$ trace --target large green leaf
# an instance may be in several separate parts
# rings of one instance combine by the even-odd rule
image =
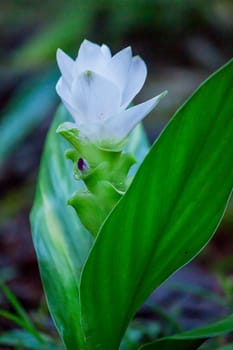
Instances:
[[[83,271],[81,281],[81,298],[82,322],[86,336],[88,349],[116,350],[130,320],[138,308],[151,292],[171,274],[191,259],[204,247],[215,231],[224,212],[233,184],[233,118],[232,114],[233,100],[233,61],[231,61],[205,82],[176,114],[146,157],[131,186],[104,224],[91,251]]]
[[[31,215],[31,219],[34,244],[38,258],[41,276],[48,302],[49,309],[53,317],[58,330],[62,337],[68,349],[77,348],[81,346],[80,341],[82,338],[79,317],[79,305],[78,288],[80,272],[88,251],[92,243],[92,239],[89,233],[84,229],[72,208],[67,205],[67,201],[72,194],[81,184],[74,181],[72,177],[72,166],[65,158],[64,154],[69,144],[56,134],[56,129],[59,124],[67,119],[67,115],[62,108],[58,112],[49,132],[44,153],[42,159],[36,196],[35,201]]]
[[[168,350],[172,349],[177,350],[196,350],[207,338],[214,337],[227,333],[232,332],[233,330],[233,314],[227,317],[210,325],[197,329],[196,329],[171,336],[165,338],[159,339],[154,342],[143,345],[138,350]]]
[[[72,164],[65,158],[64,154],[69,145],[62,137],[56,134],[56,129],[59,124],[70,119],[62,107],[58,112],[49,132],[42,160],[35,202],[33,208],[31,215],[31,219],[34,244],[38,258],[41,276],[47,299],[49,308],[58,330],[65,343],[67,349],[81,349],[83,345],[83,336],[80,321],[79,286],[80,276],[80,272],[93,241],[92,237],[83,227],[73,209],[67,205],[67,201],[71,196],[82,184],[73,179],[73,173]],[[142,161],[148,149],[147,140],[142,128],[139,126],[131,135],[128,147],[136,156],[141,161]]]

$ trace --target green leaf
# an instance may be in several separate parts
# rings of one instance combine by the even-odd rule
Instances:
[[[74,180],[73,175],[72,163],[66,159],[64,153],[70,146],[67,141],[55,133],[59,124],[65,121],[69,121],[70,118],[63,108],[60,108],[48,134],[44,152],[42,159],[37,190],[35,201],[31,215],[31,221],[33,236],[33,240],[39,263],[42,280],[50,311],[56,326],[68,350],[81,349],[84,345],[80,315],[79,293],[80,273],[85,260],[92,244],[93,240],[92,236],[86,231],[80,222],[73,208],[67,205],[67,201],[72,195],[83,184]],[[146,137],[140,125],[131,135],[129,148],[136,156],[136,158],[142,161],[148,149]]]
[[[15,347],[17,349],[21,349],[42,350],[62,350],[62,347],[57,343],[52,340],[48,337],[42,334],[40,334],[44,341],[44,343],[39,342],[38,340],[29,333],[25,331],[19,330],[13,330],[1,334],[0,337],[0,345]]]
[[[43,339],[41,337],[40,339],[40,334],[22,319],[19,317],[7,311],[3,310],[0,309],[0,315],[1,317],[9,320],[13,322],[22,328],[24,328],[29,333],[33,336],[39,341],[42,343],[43,343]]]
[[[178,334],[157,340],[151,343],[145,344],[140,347],[139,350],[168,350],[172,349],[176,350],[196,350],[206,339],[228,333],[233,331],[233,314],[227,317],[210,325],[200,328]]]
[[[118,204],[105,222],[85,265],[81,280],[81,299],[82,321],[87,340],[87,349],[94,349],[97,344],[99,349],[107,349],[116,350],[131,318],[142,303],[156,287],[160,285],[166,278],[197,255],[213,235],[223,215],[233,184],[233,149],[232,145],[233,125],[232,111],[233,75],[233,61],[230,61],[203,84],[176,114],[146,157],[127,193]]]
[[[55,84],[57,77],[57,73],[50,71],[41,78],[33,78],[18,90],[7,108],[3,113],[3,117],[0,124],[1,136],[0,161],[0,167],[5,159],[13,152],[22,141],[42,120],[55,105],[57,100],[54,89]]]
[[[40,334],[37,330],[25,311],[16,297],[6,285],[1,281],[0,282],[0,288],[3,292],[5,296],[8,300],[14,309],[16,311],[17,315],[12,314],[7,311],[3,310],[0,309],[0,316],[4,317],[14,322],[23,328],[24,328],[36,338],[39,342],[43,343],[43,340]]]
[[[16,297],[6,285],[1,281],[0,282],[0,288],[3,292],[5,296],[8,300],[16,312],[23,321],[27,324],[34,328],[33,324],[32,323],[27,314],[19,302]]]
[[[74,180],[72,174],[72,165],[65,157],[64,153],[69,146],[68,143],[55,133],[57,126],[67,118],[67,114],[60,108],[49,132],[41,164],[36,197],[31,216],[33,239],[34,244],[38,258],[41,276],[48,302],[49,308],[59,333],[62,337],[67,349],[72,349],[82,347],[82,329],[80,324],[79,285],[80,272],[85,259],[92,243],[92,237],[84,228],[80,222],[73,209],[67,205],[67,201],[75,190],[81,185]]]

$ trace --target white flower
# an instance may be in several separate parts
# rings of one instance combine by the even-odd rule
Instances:
[[[80,47],[76,60],[73,60],[60,49],[57,52],[57,61],[62,75],[57,84],[56,89],[64,104],[74,119],[75,123],[74,127],[79,130],[81,137],[87,137],[92,143],[107,144],[112,144],[121,142],[128,134],[157,104],[164,95],[164,93],[136,106],[126,109],[134,97],[141,89],[145,81],[147,73],[147,69],[143,60],[137,56],[133,57],[130,46],[112,56],[109,48],[105,45],[100,46],[85,39]]]

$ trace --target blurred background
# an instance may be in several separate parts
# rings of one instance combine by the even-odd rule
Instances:
[[[206,77],[232,57],[233,49],[233,0],[227,0],[74,0],[49,0],[45,1],[29,0],[2,0],[0,4],[0,110],[0,259],[0,279],[5,282],[23,306],[40,328],[51,334],[55,334],[45,304],[32,242],[28,216],[32,205],[41,154],[47,131],[59,102],[55,92],[55,85],[59,75],[55,59],[56,49],[60,47],[74,58],[81,42],[86,38],[100,44],[105,43],[111,47],[113,53],[127,46],[132,46],[134,54],[139,54],[146,61],[148,68],[148,78],[142,91],[135,101],[139,102],[154,96],[166,89],[170,93],[146,119],[144,124],[151,142],[156,138],[163,127],[175,111]],[[177,329],[186,329],[196,327],[232,311],[233,293],[233,206],[231,202],[221,225],[214,239],[195,261],[175,275],[151,297],[137,315],[127,336],[129,344],[135,339],[150,339],[155,336],[172,333]],[[13,323],[1,316],[0,321],[0,334],[15,327]],[[0,296],[1,309],[12,311],[12,306],[3,292]],[[210,344],[210,349],[218,349],[230,340],[226,338],[220,338]]]

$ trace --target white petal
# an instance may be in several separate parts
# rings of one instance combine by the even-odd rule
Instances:
[[[60,77],[56,85],[56,90],[58,94],[62,99],[67,101],[68,103],[72,103],[71,98],[71,92],[69,86],[67,85],[65,80],[63,76],[61,77]]]
[[[132,129],[151,111],[166,94],[168,92],[164,92],[159,95],[145,102],[128,109],[113,117],[108,123],[109,133],[109,137],[118,140],[122,139],[127,136]]]
[[[78,109],[72,102],[71,96],[71,92],[65,81],[63,77],[61,77],[58,81],[56,85],[56,90],[62,101],[67,109],[78,125],[80,125],[80,124],[83,120],[84,119],[81,113]]]
[[[89,138],[89,140],[96,142],[96,140],[100,137],[101,140],[101,129],[99,123],[89,123],[87,124],[82,124],[79,130],[80,131],[80,135],[81,137],[85,137]]]
[[[112,55],[111,54],[110,48],[106,45],[104,43],[101,47],[101,50],[106,57],[106,58],[111,59]]]
[[[66,101],[62,100],[64,105],[70,114],[72,116],[74,120],[76,125],[77,125],[77,128],[81,129],[82,127],[83,122],[84,118],[79,112],[68,103]]]
[[[120,106],[120,92],[118,88],[112,82],[93,72],[88,71],[78,76],[78,78],[74,80],[72,87],[72,99],[73,103],[77,104],[78,108],[83,115],[85,115],[86,123],[90,123],[103,122],[114,114],[119,112]]]
[[[59,50],[58,48],[56,58],[57,56],[57,62],[62,75],[66,81],[67,84],[70,85],[72,81],[72,74],[74,65],[74,61],[65,53],[60,49]]]
[[[97,130],[96,126],[92,125],[91,126],[87,126],[84,124],[80,124],[69,122],[64,122],[62,125],[61,123],[57,129],[57,131],[58,133],[64,131],[73,130],[71,129],[76,129],[79,131],[79,135],[82,137],[88,137],[92,140],[92,136],[95,135],[98,130]]]
[[[123,92],[122,100],[123,108],[126,108],[133,99],[138,93],[141,89],[144,84],[147,74],[147,68],[145,63],[139,56],[135,56],[132,60],[129,72],[128,79],[127,83]]]
[[[113,56],[107,67],[107,73],[110,79],[116,84],[117,84],[121,92],[121,94],[124,90],[128,77],[130,67],[132,58],[132,51],[130,47],[127,47],[119,52]]]
[[[87,40],[84,40],[80,47],[77,58],[75,62],[75,71],[78,75],[88,70],[90,70],[103,75],[106,69],[106,65],[109,59],[103,52],[100,46],[91,42]]]

